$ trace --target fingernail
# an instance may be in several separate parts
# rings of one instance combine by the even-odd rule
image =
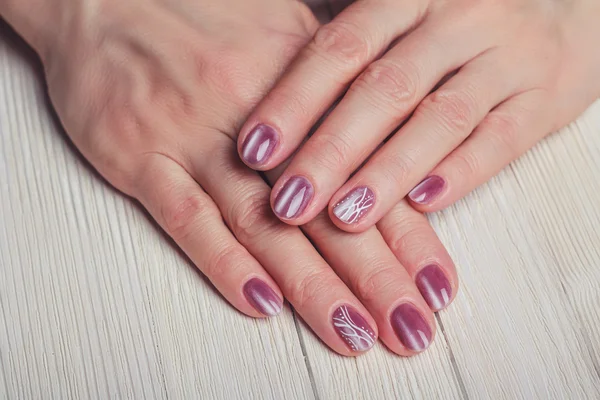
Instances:
[[[277,196],[274,203],[274,211],[280,218],[289,219],[295,218],[302,213],[312,198],[314,191],[312,184],[305,178],[300,176],[294,176],[287,181]]]
[[[431,308],[432,310],[437,311],[446,307],[450,302],[452,291],[450,283],[441,268],[436,265],[430,265],[423,268],[416,276],[415,281],[420,292]]]
[[[369,350],[375,343],[375,334],[373,330],[368,324],[365,318],[363,317],[351,306],[343,305],[335,310],[332,316],[332,322],[334,329],[351,350],[358,352],[363,352]]]
[[[355,189],[341,201],[333,207],[333,213],[339,220],[347,224],[357,223],[369,210],[374,205],[374,193],[367,187],[359,187]]]
[[[271,287],[261,280],[257,278],[253,278],[244,285],[243,292],[248,302],[260,313],[269,316],[274,316],[278,314],[282,311],[282,301],[276,293],[271,288]]]
[[[391,325],[397,336],[406,348],[418,352],[425,350],[430,344],[432,337],[432,332],[427,322],[417,309],[409,303],[399,305],[392,313],[391,318]]]
[[[247,136],[242,146],[242,159],[248,164],[254,166],[259,166],[267,162],[273,152],[279,141],[279,136],[273,128],[267,125],[259,124]]]
[[[445,185],[445,180],[439,176],[433,175],[426,178],[410,191],[408,195],[411,200],[416,203],[421,204],[428,204],[434,200],[442,191]]]

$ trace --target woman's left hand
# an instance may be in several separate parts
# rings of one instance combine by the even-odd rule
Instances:
[[[273,189],[270,202],[278,217],[289,224],[300,225],[310,220],[329,204],[329,213],[337,226],[347,231],[362,231],[373,225],[407,194],[416,208],[422,211],[434,211],[448,206],[488,179],[550,132],[567,124],[600,95],[600,2],[594,0],[360,0],[349,7],[330,23],[322,27],[268,96],[260,103],[243,127],[238,142],[238,150],[246,164],[255,169],[268,170],[278,165],[298,147],[313,125],[338,97],[344,96],[321,126],[300,150]],[[401,127],[349,181],[350,176],[401,123]]]

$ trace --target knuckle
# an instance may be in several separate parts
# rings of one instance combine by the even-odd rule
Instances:
[[[212,280],[215,281],[221,280],[227,275],[235,275],[235,271],[243,267],[246,260],[247,254],[234,246],[228,246],[216,253],[209,259],[209,261],[205,266],[203,273]]]
[[[423,227],[423,225],[418,224],[413,221],[413,222],[406,221],[402,229],[397,232],[392,233],[389,237],[386,237],[386,242],[394,254],[422,254],[423,247],[431,241],[431,237]]]
[[[367,272],[356,278],[357,279],[353,286],[361,301],[369,302],[370,301],[375,300],[392,285],[396,284],[398,280],[396,278],[397,274],[394,266],[388,264],[379,266],[375,265]]]
[[[345,66],[350,67],[356,67],[368,61],[370,52],[368,42],[363,38],[366,36],[360,33],[358,27],[347,22],[335,21],[321,27],[314,36],[311,48],[318,54],[331,58]]]
[[[294,118],[295,121],[307,121],[312,119],[311,105],[312,99],[304,89],[300,86],[290,86],[292,85],[278,87],[271,91],[267,96],[269,107],[273,110],[274,114],[288,115]]]
[[[475,123],[475,110],[474,101],[467,93],[462,91],[446,90],[441,89],[433,93],[424,99],[417,111],[420,114],[424,114],[428,117],[432,116],[444,125],[445,129],[448,133],[456,133],[464,136],[465,132],[469,133]]]
[[[325,293],[335,285],[331,278],[321,271],[316,271],[307,274],[300,278],[290,280],[283,288],[287,298],[292,302],[295,308],[300,309],[309,308],[311,304],[317,304],[321,293]]]
[[[457,172],[459,172],[456,175],[466,180],[480,174],[482,170],[481,167],[481,161],[479,157],[475,152],[471,151],[462,151],[458,152],[452,156],[452,164],[454,164]]]
[[[201,215],[206,216],[210,214],[219,215],[213,203],[203,196],[198,194],[194,194],[179,200],[175,199],[167,201],[161,208],[160,213],[163,221],[164,227],[168,234],[176,241],[184,240],[191,235],[196,227],[196,223]]]
[[[349,141],[342,134],[323,134],[312,137],[313,143],[311,146],[311,153],[314,160],[314,164],[319,166],[327,171],[332,171],[336,172],[340,171],[344,171],[350,166],[351,162],[352,147]]]
[[[510,155],[511,159],[518,157],[520,155],[518,150],[520,139],[520,131],[518,122],[513,118],[504,114],[496,112],[497,113],[490,113],[481,125],[481,129],[491,132],[491,137],[495,138],[495,146],[499,152]]]
[[[238,240],[242,243],[248,243],[260,236],[264,231],[273,225],[269,222],[273,219],[268,196],[268,192],[264,193],[256,193],[254,192],[247,195],[231,208],[229,215],[230,228]]]
[[[374,96],[377,105],[392,109],[395,113],[399,112],[403,114],[409,112],[416,101],[419,81],[417,70],[414,66],[407,62],[400,64],[386,60],[381,60],[371,64],[357,79],[350,89],[351,92],[358,91],[370,93],[372,97]]]
[[[398,155],[398,152],[394,152],[381,157],[378,163],[382,167],[378,167],[378,174],[380,174],[382,178],[382,182],[388,182],[397,188],[402,188],[406,186],[407,182],[411,182],[411,174],[416,171],[415,167],[418,165],[415,160],[406,154]]]
[[[254,104],[255,98],[257,80],[249,79],[250,75],[246,69],[241,69],[239,66],[247,64],[245,56],[232,49],[224,48],[219,48],[219,50],[211,52],[211,62],[205,68],[206,70],[202,76],[202,78],[210,82],[211,87],[215,88],[217,93],[228,101],[242,109],[248,109]]]

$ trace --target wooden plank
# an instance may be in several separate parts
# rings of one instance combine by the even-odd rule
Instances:
[[[599,305],[600,257],[600,184],[598,180],[600,173],[600,103],[596,103],[575,123],[548,138],[486,185],[451,209],[430,218],[450,250],[459,267],[462,286],[460,295],[450,309],[441,315],[447,336],[469,395],[475,397],[500,398],[597,398],[600,394],[600,378],[597,370],[600,342],[598,327],[600,323]]]

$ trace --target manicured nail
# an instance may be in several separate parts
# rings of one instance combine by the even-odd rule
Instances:
[[[298,217],[304,210],[312,198],[314,191],[312,184],[305,178],[300,176],[294,176],[287,181],[277,196],[274,203],[274,211],[280,218],[291,219]]]
[[[335,330],[338,334],[346,343],[351,350],[358,352],[363,352],[369,350],[375,343],[376,337],[374,331],[368,324],[365,318],[363,317],[351,306],[343,305],[335,310],[332,316],[332,322]]]
[[[248,302],[259,312],[268,316],[274,316],[278,314],[282,311],[282,301],[276,293],[271,288],[271,287],[261,280],[257,278],[253,278],[244,285],[243,292]]]
[[[275,130],[271,127],[263,124],[258,124],[247,136],[242,146],[242,159],[248,164],[254,166],[259,166],[267,162],[273,152],[279,141],[279,136]]]
[[[441,268],[436,265],[430,265],[423,268],[416,276],[415,281],[420,292],[429,305],[432,310],[437,311],[443,309],[449,304],[452,292],[450,283]]]
[[[444,179],[435,175],[433,175],[426,178],[410,191],[408,195],[411,200],[416,203],[421,204],[428,204],[434,200],[442,191],[444,189],[445,183]]]
[[[334,206],[333,213],[339,220],[347,224],[357,223],[370,209],[374,203],[374,193],[367,187],[358,187],[348,194],[344,199]]]
[[[427,322],[417,309],[411,304],[405,303],[397,307],[391,314],[391,325],[399,339],[406,348],[418,352],[425,350],[430,344],[432,337],[432,332]]]

